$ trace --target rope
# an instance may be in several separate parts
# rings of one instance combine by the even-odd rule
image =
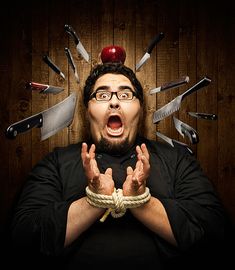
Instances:
[[[112,217],[117,218],[121,217],[126,213],[126,209],[131,208],[135,208],[140,206],[144,204],[150,200],[151,195],[148,187],[146,187],[145,191],[143,194],[136,196],[123,196],[123,192],[122,189],[114,189],[114,192],[110,195],[104,195],[95,193],[90,190],[88,186],[86,187],[86,191],[87,199],[88,203],[96,207],[103,208],[107,208],[107,209],[103,216],[100,220],[101,222],[105,221],[110,212],[112,216]]]

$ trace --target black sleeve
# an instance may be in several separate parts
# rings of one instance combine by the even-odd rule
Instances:
[[[224,230],[225,224],[224,211],[212,184],[205,175],[195,157],[183,151],[178,157],[177,162],[174,186],[174,194],[173,198],[161,199],[167,213],[174,235],[181,250],[186,250],[196,245],[201,242],[210,242],[213,238],[213,241],[221,239],[224,237]]]
[[[63,201],[62,194],[62,186],[58,169],[56,152],[53,152],[35,166],[29,175],[14,214],[12,225],[12,240],[15,246],[22,248],[35,249],[46,255],[58,255],[63,249],[65,237],[67,218],[67,214],[70,202]]]

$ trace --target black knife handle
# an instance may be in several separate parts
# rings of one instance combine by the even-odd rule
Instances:
[[[161,91],[166,90],[170,88],[174,88],[177,87],[181,85],[189,82],[189,76],[185,76],[175,81],[170,82],[165,84],[161,86]]]
[[[155,37],[154,38],[151,42],[148,47],[147,52],[148,53],[150,54],[157,43],[161,41],[164,37],[164,33],[162,32],[160,33]]]
[[[6,133],[6,137],[10,139],[14,139],[19,133],[22,133],[27,131],[34,127],[41,127],[43,123],[43,117],[41,113],[40,113],[38,114],[37,114],[22,120],[11,125],[7,128]]]
[[[75,31],[71,25],[65,24],[64,28],[67,33],[71,35],[74,40],[76,45],[79,43],[79,39]]]
[[[206,76],[198,82],[182,94],[182,99],[196,91],[210,84],[211,83],[211,79]]]
[[[44,55],[43,58],[44,62],[53,70],[58,74],[62,73],[61,72],[61,69],[60,71],[59,67],[56,66],[49,57],[48,55]]]
[[[64,50],[65,50],[65,53],[68,59],[68,61],[74,72],[75,72],[76,69],[74,61],[70,50],[68,50],[70,49],[66,47]]]
[[[216,114],[205,113],[193,112],[188,112],[189,115],[200,119],[211,120],[217,120],[218,118]]]
[[[43,58],[44,62],[53,70],[58,74],[62,73],[61,72],[61,71],[58,66],[55,65],[49,57],[50,56],[44,55]]]
[[[181,124],[181,130],[183,134],[187,136],[192,144],[195,144],[199,142],[199,137],[196,131],[192,128],[190,128],[183,124]]]

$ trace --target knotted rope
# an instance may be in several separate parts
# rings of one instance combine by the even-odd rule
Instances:
[[[104,195],[95,193],[90,190],[88,186],[86,187],[86,191],[87,199],[88,203],[96,207],[103,208],[107,208],[107,210],[103,216],[100,220],[102,222],[104,221],[110,212],[111,212],[112,217],[117,218],[121,217],[126,213],[126,209],[131,208],[135,208],[140,206],[149,201],[151,196],[150,192],[148,187],[146,187],[145,191],[143,194],[136,196],[123,196],[123,192],[122,189],[114,189],[114,192],[110,195]]]

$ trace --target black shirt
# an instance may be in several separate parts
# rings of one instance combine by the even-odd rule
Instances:
[[[149,150],[151,171],[147,183],[152,196],[158,198],[165,207],[178,247],[174,247],[148,229],[131,215],[129,211],[122,217],[115,219],[110,215],[103,224],[97,221],[75,241],[69,247],[64,248],[66,225],[68,208],[73,201],[85,196],[85,188],[87,184],[81,160],[81,143],[76,144],[61,148],[57,148],[34,167],[29,176],[16,209],[12,227],[13,242],[17,247],[40,254],[54,264],[55,260],[62,269],[84,269],[88,267],[105,267],[109,268],[126,266],[149,269],[151,268],[162,269],[164,265],[178,257],[195,251],[196,246],[205,246],[206,243],[223,238],[224,230],[224,212],[211,183],[204,174],[198,162],[184,147],[174,148],[170,146],[143,138],[138,138],[136,144],[124,154],[119,156],[113,156],[100,152],[96,153],[96,158],[99,169],[102,173],[110,166],[113,170],[113,177],[116,188],[121,188],[126,176],[126,168],[131,165],[134,169],[137,160],[135,146],[144,142]]]

